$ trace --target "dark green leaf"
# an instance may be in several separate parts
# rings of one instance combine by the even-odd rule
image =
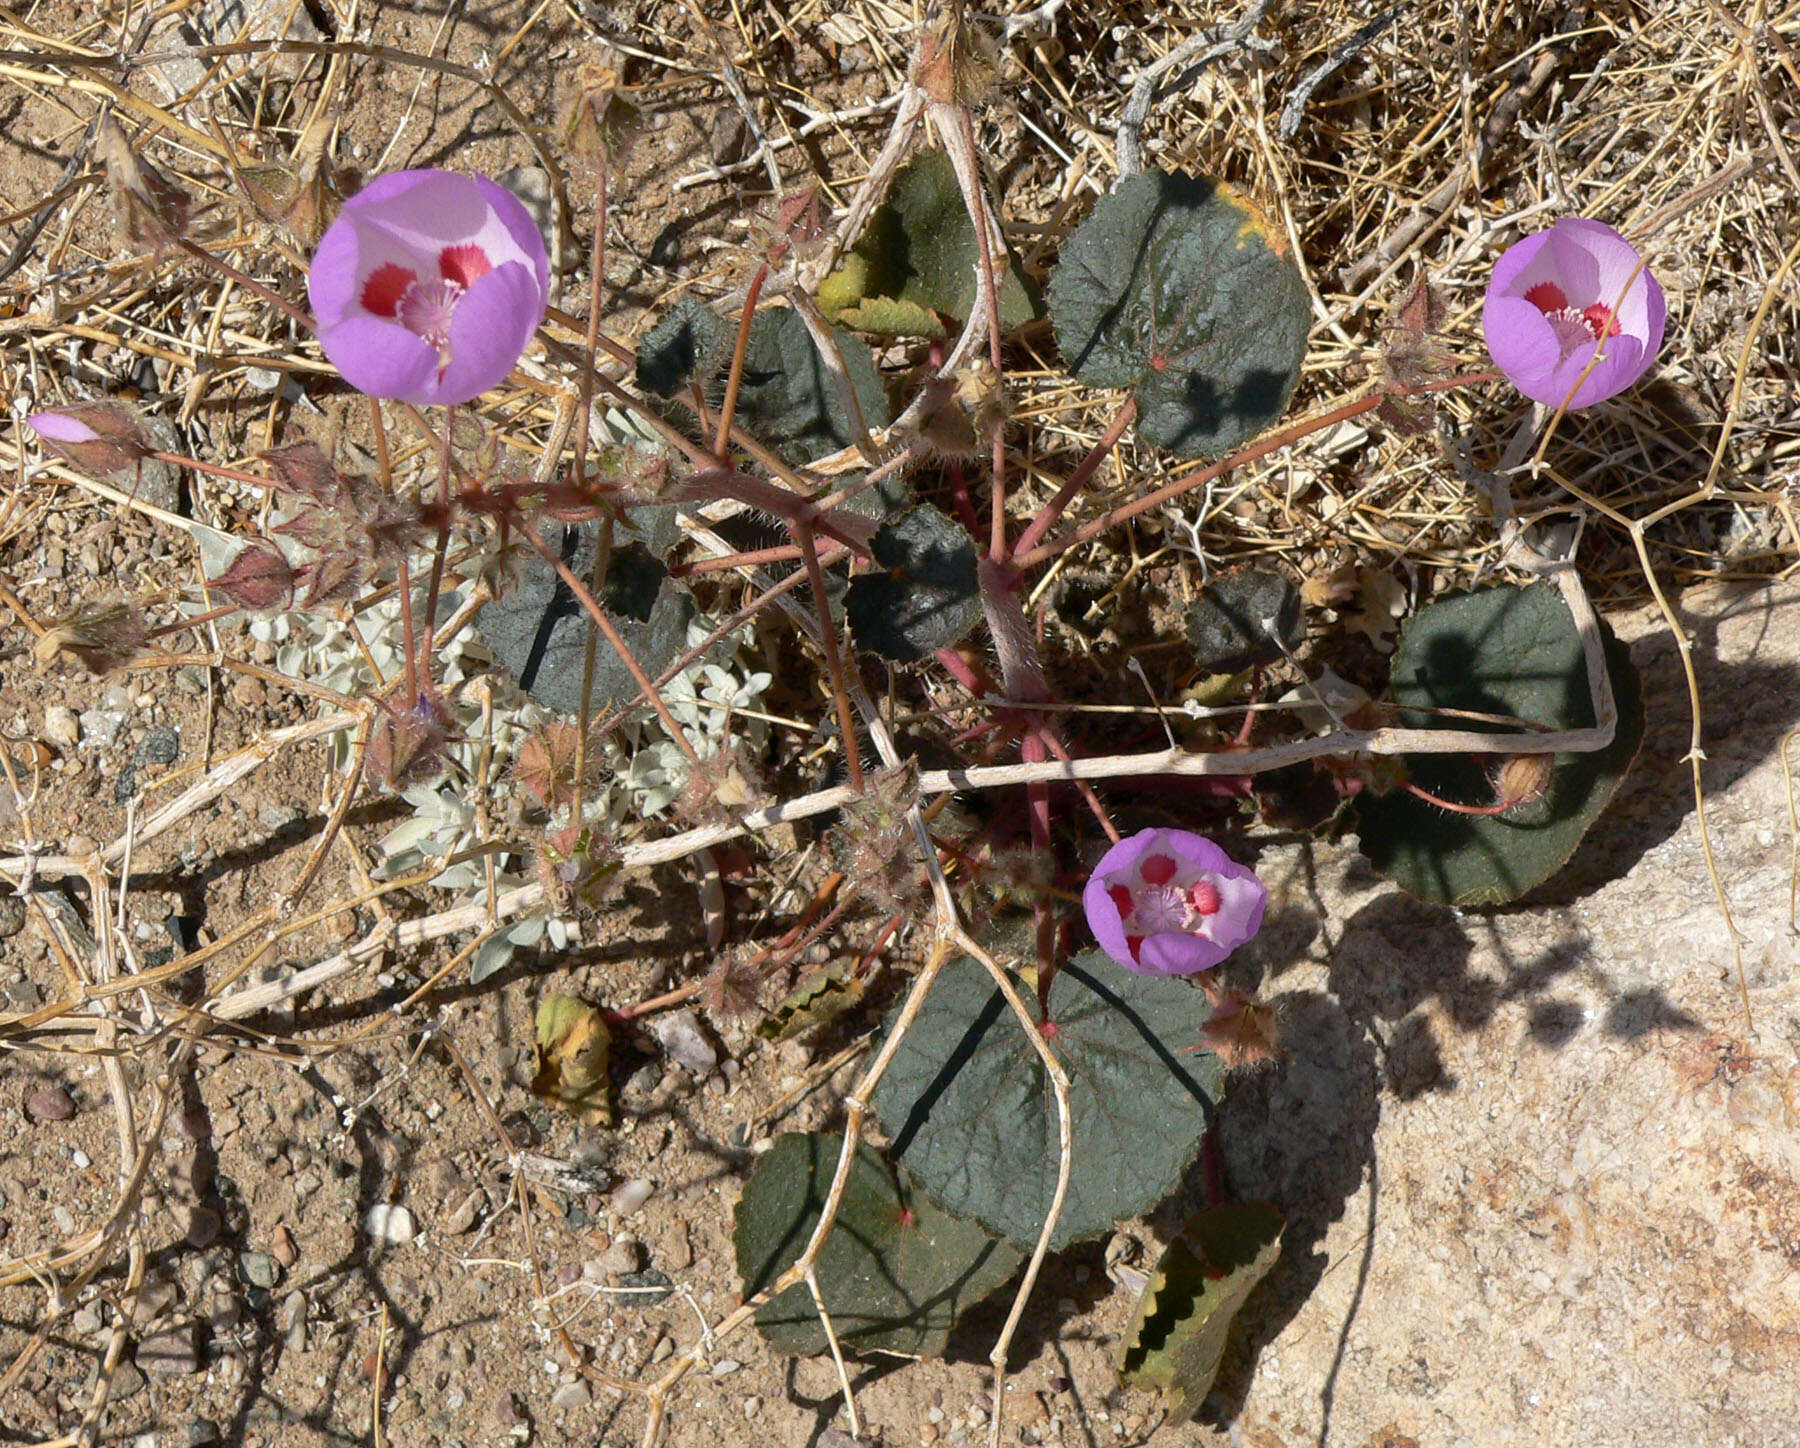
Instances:
[[[820,1254],[817,1270],[821,1294],[841,1343],[862,1349],[928,1356],[941,1355],[958,1315],[1008,1281],[1023,1259],[1011,1246],[935,1208],[901,1171],[897,1176],[871,1147],[862,1146],[854,1158],[837,1221]],[[745,1297],[761,1290],[799,1257],[819,1219],[843,1147],[840,1134],[785,1134],[756,1162],[739,1202],[733,1241]],[[827,1340],[807,1287],[797,1283],[757,1311],[756,1323],[779,1351],[809,1355],[827,1351]]]
[[[975,548],[966,530],[928,503],[883,526],[870,544],[875,561],[884,571],[859,574],[851,580],[844,606],[858,644],[899,663],[923,658],[960,640],[981,617]]]
[[[637,358],[637,380],[641,388],[660,397],[669,397],[696,376],[705,384],[730,357],[735,332],[731,325],[695,297],[681,297],[639,343]]]
[[[1217,1376],[1231,1323],[1250,1293],[1276,1262],[1284,1218],[1275,1207],[1253,1203],[1225,1203],[1193,1217],[1160,1258],[1119,1347],[1118,1368],[1126,1384],[1162,1388],[1167,1398],[1170,1422],[1181,1423],[1193,1418]]]
[[[1171,1192],[1199,1147],[1211,1109],[1221,1094],[1225,1070],[1210,1051],[1194,1051],[1212,1011],[1205,994],[1184,981],[1128,973],[1096,950],[1061,967],[1050,987],[1048,1039],[1071,1079],[1074,1149],[1069,1193],[1051,1242],[1052,1251],[1106,1233],[1121,1219],[1151,1210]],[[1059,1136],[1055,1095],[1034,1047],[980,963],[964,956],[946,965],[877,1090],[874,1106],[893,1142],[892,1154],[946,1210],[973,1218],[1025,1249],[1034,1245],[1048,1213],[1058,1174]]]
[[[1243,196],[1210,180],[1149,170],[1123,179],[1065,243],[1048,292],[1057,341],[1075,376],[1088,385],[1134,389],[1140,436],[1184,456],[1221,456],[1264,430],[1283,414],[1298,380],[1311,316],[1308,292],[1282,237]]]
[[[1568,860],[1622,780],[1642,736],[1643,718],[1639,678],[1626,650],[1602,622],[1607,664],[1619,717],[1614,742],[1602,752],[1558,754],[1548,787],[1540,797],[1503,815],[1471,816],[1447,812],[1403,790],[1357,801],[1362,849],[1378,870],[1421,899],[1465,906],[1496,904],[1514,899],[1551,877]],[[1394,658],[1391,692],[1406,727],[1496,730],[1502,727],[1411,712],[1427,706],[1513,716],[1558,730],[1589,728],[1594,721],[1582,644],[1567,606],[1555,584],[1544,580],[1525,587],[1503,586],[1441,599],[1421,610],[1406,626]],[[1473,806],[1493,803],[1492,756],[1422,755],[1404,758],[1408,778],[1438,797]]]
[[[837,387],[800,314],[786,307],[759,310],[750,329],[738,406],[740,420],[747,431],[794,463],[803,464],[852,444],[856,439]],[[845,331],[833,330],[867,427],[885,427],[892,419],[884,384],[867,345]]]
[[[568,714],[579,712],[589,635],[596,633],[592,707],[607,708],[634,698],[638,687],[621,658],[595,629],[586,611],[548,561],[532,553],[523,561],[508,591],[483,609],[479,626],[497,661],[540,703]],[[614,548],[599,601],[642,669],[654,677],[686,648],[686,626],[695,609],[690,596],[639,543]],[[597,523],[562,529],[562,558],[584,583],[591,578],[598,539]]]
[[[978,239],[948,154],[941,150],[921,152],[895,179],[886,202],[873,214],[847,263],[820,288],[820,305],[847,327],[882,335],[942,338],[947,335],[939,315],[964,320],[978,302],[976,271],[980,258]],[[998,303],[1002,328],[1021,326],[1038,314],[1032,287],[1013,263],[1000,275]]]
[[[1187,614],[1187,635],[1199,667],[1212,674],[1233,674],[1256,665],[1273,665],[1300,642],[1303,631],[1299,594],[1286,578],[1272,571],[1242,568],[1213,577]]]

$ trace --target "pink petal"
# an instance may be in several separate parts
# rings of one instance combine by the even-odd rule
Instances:
[[[438,359],[435,350],[400,324],[369,315],[357,315],[320,330],[317,338],[327,358],[353,388],[371,397],[396,398],[423,405],[434,400],[428,389],[436,374]]]
[[[1543,313],[1531,302],[1490,289],[1483,310],[1482,325],[1488,349],[1497,367],[1525,395],[1538,401],[1560,359],[1560,349],[1554,330]]]
[[[1158,975],[1190,974],[1216,966],[1229,954],[1229,949],[1202,937],[1180,932],[1166,932],[1145,937],[1136,958],[1143,973]]]
[[[1101,949],[1116,962],[1129,966],[1133,959],[1123,925],[1123,913],[1113,897],[1106,878],[1097,868],[1084,888],[1083,905],[1088,925]]]
[[[49,410],[32,414],[26,419],[39,436],[52,442],[73,443],[91,441],[100,436],[95,430],[77,418]]]
[[[1637,337],[1621,335],[1608,340],[1605,345],[1605,356],[1577,389],[1576,382],[1592,358],[1591,349],[1579,348],[1556,368],[1546,383],[1544,396],[1537,396],[1520,386],[1521,391],[1551,406],[1561,406],[1567,397],[1569,409],[1583,408],[1605,400],[1625,390],[1641,376],[1648,365]]]
[[[530,213],[512,192],[485,177],[475,177],[477,185],[490,207],[493,221],[503,228],[516,251],[510,254],[530,265],[541,293],[548,299],[548,257],[543,237]],[[489,253],[497,265],[505,258],[491,249]]]
[[[522,263],[510,262],[479,279],[457,303],[450,334],[450,364],[432,387],[432,403],[447,404],[465,402],[496,386],[506,378],[527,346],[543,315],[542,295],[535,276]]]

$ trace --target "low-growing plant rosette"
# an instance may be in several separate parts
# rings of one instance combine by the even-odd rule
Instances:
[[[1083,900],[1086,917],[1100,947],[1121,966],[1138,973],[1161,976],[1191,974],[1216,966],[1257,933],[1262,922],[1268,891],[1254,872],[1233,862],[1216,843],[1194,832],[1158,828],[1143,831],[1112,846],[1099,861],[1085,889]]]
[[[1613,397],[1635,383],[1652,365],[1663,341],[1667,310],[1663,291],[1635,248],[1610,226],[1583,218],[1563,218],[1550,228],[1508,247],[1496,263],[1484,303],[1482,322],[1487,347],[1500,371],[1528,398],[1550,407],[1584,408]]]
[[[464,403],[504,381],[542,321],[548,306],[548,258],[541,235],[522,202],[489,178],[434,170],[407,170],[380,177],[345,203],[315,252],[307,284],[322,350],[348,383],[366,395],[423,405]]]

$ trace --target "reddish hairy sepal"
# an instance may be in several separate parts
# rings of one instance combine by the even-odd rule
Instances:
[[[292,602],[296,574],[280,551],[262,544],[251,544],[240,551],[221,575],[208,581],[208,586],[221,592],[232,602],[245,609],[258,610],[286,607]]]
[[[414,703],[395,706],[385,702],[369,750],[369,762],[376,775],[398,793],[415,784],[432,783],[448,766],[447,750],[454,733],[454,720],[443,704],[431,692],[422,692]]]

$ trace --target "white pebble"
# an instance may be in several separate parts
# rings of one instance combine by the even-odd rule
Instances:
[[[76,1169],[85,1169],[92,1165],[92,1161],[88,1154],[78,1148],[71,1153],[71,1160]]]
[[[654,1189],[653,1183],[647,1179],[635,1179],[625,1183],[612,1193],[610,1203],[612,1210],[621,1216],[627,1217],[638,1211],[650,1197]]]
[[[377,1204],[369,1209],[365,1219],[365,1229],[375,1241],[398,1245],[412,1242],[416,1234],[414,1220],[410,1210],[403,1206],[384,1204]]]

